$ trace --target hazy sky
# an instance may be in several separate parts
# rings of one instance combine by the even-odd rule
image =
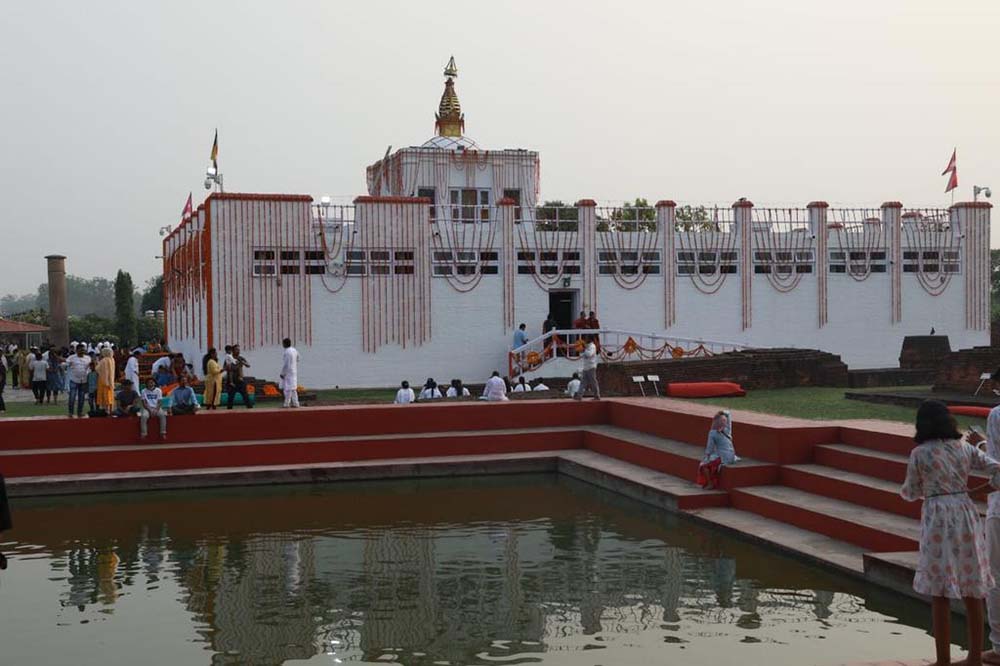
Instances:
[[[734,0],[703,2],[379,2],[121,1],[6,2],[0,24],[0,192],[3,200],[0,293],[31,291],[45,276],[44,254],[65,253],[73,275],[110,277],[122,266],[140,283],[160,271],[158,227],[176,223],[189,190],[199,202],[213,130],[220,127],[220,162],[228,191],[300,193],[349,197],[364,193],[364,167],[393,147],[418,145],[431,136],[445,62],[454,53],[467,133],[485,148],[522,147],[541,151],[543,198],[617,200],[638,196],[692,203],[725,202],[745,195],[759,204],[802,205],[814,199],[861,206],[896,198],[908,205],[947,205],[942,168],[957,145],[961,199],[971,199],[972,184],[992,184],[1000,201],[1000,3],[996,0]]]

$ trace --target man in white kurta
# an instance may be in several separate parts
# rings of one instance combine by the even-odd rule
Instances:
[[[497,371],[494,371],[492,375],[487,381],[484,388],[483,399],[490,401],[508,401],[506,384]]]
[[[139,380],[139,366],[138,361],[139,353],[134,351],[128,358],[124,371],[125,379],[131,380],[134,390],[139,390],[142,385]]]
[[[281,385],[284,395],[284,407],[299,408],[299,403],[297,389],[298,385],[297,376],[297,369],[299,358],[299,354],[288,337],[283,340],[283,362],[281,374]]]
[[[993,649],[983,654],[983,662],[989,664],[1000,664],[1000,612],[1000,491],[989,493],[987,502],[986,539],[991,570],[996,583],[988,592],[987,600],[988,623],[990,627],[989,640]],[[990,412],[987,419],[987,438],[985,444],[985,453],[992,458],[1000,460],[1000,407],[994,407]]]

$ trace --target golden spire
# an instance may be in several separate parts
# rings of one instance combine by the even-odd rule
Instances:
[[[459,100],[454,88],[454,78],[458,76],[458,70],[452,55],[444,71],[444,75],[446,78],[445,89],[440,101],[435,126],[438,135],[449,137],[461,137],[464,132],[464,119]]]

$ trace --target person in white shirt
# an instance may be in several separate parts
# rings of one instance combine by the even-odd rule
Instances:
[[[991,650],[983,653],[983,663],[994,664],[1000,663],[1000,491],[992,492],[987,496],[986,537],[990,568],[995,580],[994,586],[988,590],[986,599],[987,619],[990,630],[988,638],[992,646]],[[990,457],[996,459],[1000,454],[1000,406],[991,409],[987,417],[986,436],[985,444],[979,443],[981,436],[970,436],[969,443],[978,444],[981,448],[985,447],[985,453]]]
[[[67,377],[69,385],[68,400],[68,414],[71,419],[74,415],[74,400],[77,406],[76,416],[82,419],[84,401],[88,393],[88,383],[87,378],[92,361],[90,357],[86,355],[84,345],[80,344],[76,346],[76,353],[67,358]]]
[[[285,338],[282,343],[284,348],[282,370],[280,375],[282,388],[284,395],[284,407],[299,408],[298,394],[297,369],[299,359],[299,355],[289,338]]]
[[[420,400],[424,400],[439,399],[443,397],[434,379],[432,378],[428,378],[418,398]]]
[[[549,387],[543,383],[543,382],[540,378],[532,389],[532,390],[536,392],[541,391],[550,391]]]
[[[133,387],[137,387],[141,386],[139,379],[139,366],[138,364],[139,352],[133,352],[129,357],[124,370],[125,378],[132,382]],[[158,364],[165,360],[169,368],[169,358],[165,357],[153,363],[152,376],[157,375]]]
[[[599,361],[596,346],[592,336],[586,336],[586,345],[582,357],[583,369],[581,382],[577,391],[574,395],[575,400],[581,400],[587,390],[593,389],[595,401],[600,399],[600,392],[597,377],[597,366]]]
[[[413,390],[411,389],[408,381],[404,380],[401,384],[401,388],[398,390],[394,400],[394,404],[409,404],[414,402],[416,398]]]
[[[500,376],[498,371],[494,371],[491,376],[487,381],[484,388],[483,399],[490,401],[505,401],[509,399],[507,395],[507,387],[504,381]]]
[[[518,379],[518,382],[514,386],[512,393],[532,392],[532,387],[526,382],[525,378],[522,374]]]
[[[463,386],[461,379],[453,379],[450,386],[447,390],[446,394],[446,398],[465,397],[471,396],[469,390]]]
[[[141,401],[140,424],[140,437],[144,439],[147,435],[147,427],[148,421],[152,416],[159,419],[160,439],[166,439],[166,411],[161,407],[162,391],[156,384],[154,380],[151,378],[147,380],[146,388],[140,394]]]
[[[28,365],[31,375],[31,388],[38,405],[43,404],[47,382],[48,362],[43,358],[43,354],[36,350]]]

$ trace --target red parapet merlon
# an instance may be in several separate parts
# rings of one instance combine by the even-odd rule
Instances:
[[[753,202],[745,198],[741,198],[732,204],[732,208],[751,208],[754,206]]]
[[[886,201],[881,204],[880,208],[893,208],[902,209],[902,203],[898,201]]]
[[[807,206],[807,208],[828,208],[829,204],[824,201],[811,201]]]
[[[426,197],[381,196],[375,196],[364,195],[356,197],[353,201],[354,205],[363,203],[372,204],[429,204],[433,203],[430,198]]]
[[[596,201],[592,199],[581,199],[575,203],[575,207],[596,207],[597,205]]]
[[[497,203],[498,206],[516,206],[517,202],[512,198],[508,197],[505,197],[500,199]]]
[[[675,208],[677,203],[672,200],[660,200],[656,202],[655,207],[659,208],[660,207],[668,207]]]
[[[982,201],[974,201],[972,202],[961,202],[953,204],[950,208],[962,209],[960,208],[983,209],[992,209],[992,204],[988,202]]]
[[[292,202],[312,202],[313,198],[309,195],[291,194],[248,193],[228,192],[217,192],[209,195],[206,201],[213,200],[230,200],[253,201],[269,201]]]

